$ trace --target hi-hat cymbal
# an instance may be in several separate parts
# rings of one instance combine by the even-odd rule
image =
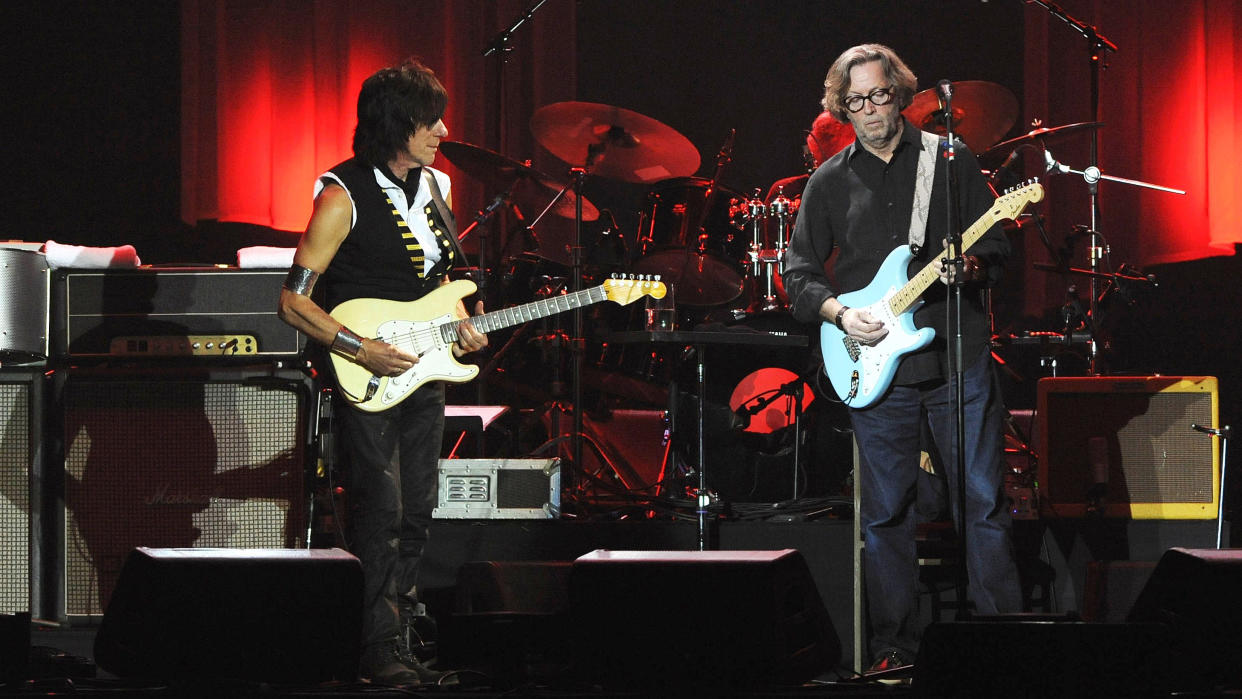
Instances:
[[[1013,93],[1003,86],[985,81],[954,81],[953,86],[952,106],[953,132],[975,153],[979,153],[993,145],[1013,127],[1018,115],[1018,102]],[[936,88],[918,92],[903,113],[920,129],[944,135],[946,131],[942,104]]]
[[[990,158],[995,156],[1006,155],[1014,149],[1025,144],[1067,136],[1081,131],[1099,128],[1103,126],[1103,122],[1082,122],[1049,128],[1040,127],[1022,135],[997,144],[988,149],[984,155]]]
[[[573,166],[589,166],[590,174],[636,183],[649,183],[670,178],[691,176],[698,170],[701,161],[699,152],[687,138],[672,128],[656,120],[638,113],[609,105],[584,102],[561,102],[545,106],[536,111],[531,120],[531,129],[537,141],[557,157]]]
[[[525,163],[520,162],[486,149],[465,142],[443,141],[439,147],[440,152],[455,166],[467,175],[496,190],[512,190],[513,196],[524,209],[534,209],[532,216],[541,211],[564,186],[564,184]],[[567,218],[575,218],[575,193],[570,189],[557,203],[551,211],[557,215]],[[598,219],[599,211],[583,196],[583,221],[593,221]]]

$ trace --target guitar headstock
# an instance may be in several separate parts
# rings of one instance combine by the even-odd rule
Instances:
[[[603,282],[603,287],[608,299],[621,305],[626,305],[645,296],[660,299],[666,295],[667,291],[665,284],[655,275],[639,275],[635,277],[610,279]]]
[[[1003,195],[996,199],[992,209],[1001,208],[997,218],[1015,219],[1028,204],[1041,201],[1044,196],[1044,189],[1036,177],[1028,182],[1010,189]]]

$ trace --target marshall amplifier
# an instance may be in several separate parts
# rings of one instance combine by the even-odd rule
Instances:
[[[300,548],[305,547],[309,504],[306,485],[308,447],[311,437],[307,410],[312,385],[301,372],[249,365],[222,367],[75,368],[61,373],[53,391],[63,439],[63,494],[61,607],[66,618],[94,617],[105,611],[125,558],[135,547],[174,548]]]
[[[220,267],[181,267],[114,270],[60,269],[54,274],[51,348],[56,357],[207,358],[253,358],[297,355],[304,337],[276,315],[280,291],[287,269],[247,269]]]

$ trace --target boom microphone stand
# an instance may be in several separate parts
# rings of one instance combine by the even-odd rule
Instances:
[[[1090,78],[1090,94],[1091,122],[1098,122],[1100,94],[1100,73],[1105,51],[1118,52],[1118,46],[1099,33],[1095,27],[1071,16],[1056,3],[1046,0],[1029,0],[1044,8],[1051,14],[1082,34],[1088,43]],[[1100,209],[1098,193],[1098,180],[1088,180],[1090,205],[1090,230],[1099,231]],[[1091,375],[1099,375],[1099,339],[1092,335],[1088,347],[1089,371]],[[1098,131],[1092,128],[1090,144],[1090,168],[1098,169]],[[1094,276],[1090,281],[1091,292],[1089,313],[1094,321],[1098,310],[1098,282]],[[1093,239],[1089,244],[1090,265],[1093,271],[1097,271],[1097,264],[1103,248]]]

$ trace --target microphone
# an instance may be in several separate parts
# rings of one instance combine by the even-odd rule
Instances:
[[[1015,162],[1018,157],[1020,152],[1020,147],[1011,152],[997,169],[995,173],[999,173],[1003,171],[1007,171],[1010,166]]]
[[[1220,428],[1211,428],[1193,422],[1190,426],[1192,430],[1215,436],[1222,436],[1228,438],[1230,435],[1231,429],[1228,425]]]
[[[505,191],[497,195],[485,208],[480,211],[476,217],[476,221],[480,224],[484,222],[501,206],[506,202],[509,196],[509,192]]]
[[[1047,173],[1060,174],[1066,174],[1071,171],[1069,167],[1056,161],[1051,152],[1045,149],[1044,154],[1045,164]]]
[[[948,79],[943,79],[938,82],[937,87],[938,92],[943,102],[948,103],[952,98],[954,91],[952,83]]]
[[[753,416],[757,411],[743,404],[731,412],[729,419],[729,428],[732,430],[741,431],[746,429],[749,425]]]

